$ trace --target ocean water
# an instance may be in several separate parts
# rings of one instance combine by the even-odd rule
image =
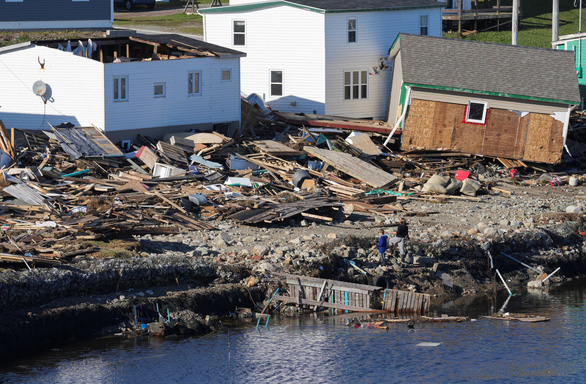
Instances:
[[[435,309],[436,314],[470,316],[472,320],[456,323],[417,323],[412,331],[403,323],[389,324],[389,330],[347,327],[345,319],[365,316],[353,314],[330,316],[313,314],[290,318],[272,318],[267,326],[255,327],[256,323],[226,323],[221,332],[204,337],[175,340],[111,337],[77,343],[71,346],[11,362],[0,369],[0,383],[326,383],[586,383],[586,280],[542,293],[524,292],[511,297],[503,311],[547,316],[551,321],[536,323],[525,323],[488,319],[481,317],[502,308],[507,296],[495,298],[482,297],[445,304]]]

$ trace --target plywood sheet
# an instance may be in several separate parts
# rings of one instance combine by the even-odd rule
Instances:
[[[528,128],[528,132],[523,160],[553,164],[560,162],[563,149],[563,123],[549,115],[533,113],[530,117]]]
[[[435,125],[432,134],[432,146],[436,149],[440,150],[445,149],[451,148],[453,132],[456,120],[456,112],[455,105],[444,103],[437,103],[435,109],[433,120]]]
[[[432,101],[416,100],[412,100],[406,117],[403,135],[402,145],[402,149],[411,149],[424,148],[429,149],[433,146],[432,141],[432,135],[434,127],[434,118],[436,102]]]
[[[515,148],[518,132],[520,115],[513,111],[497,109],[490,109],[486,121],[486,126],[483,149],[483,154],[496,157],[515,158]]]
[[[396,177],[378,168],[347,153],[321,149],[314,147],[305,146],[304,151],[324,161],[331,166],[375,188],[381,188],[395,181]]]

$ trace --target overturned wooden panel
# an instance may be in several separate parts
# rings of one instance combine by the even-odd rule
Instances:
[[[123,156],[122,151],[115,146],[100,130],[95,127],[63,128],[54,128],[53,126],[52,130],[64,151],[70,156],[73,161],[81,157],[108,157]]]
[[[524,156],[522,160],[540,162],[551,164],[556,164],[560,162],[563,149],[563,128],[564,124],[550,115],[533,113],[530,117]]]
[[[272,140],[261,140],[257,141],[251,142],[251,145],[255,147],[258,151],[276,156],[298,156],[302,154],[300,152],[285,145],[279,142]]]
[[[488,114],[484,140],[483,153],[492,156],[499,157],[512,158],[516,157],[515,151],[516,139],[518,135],[519,123],[520,116],[516,112],[497,109],[489,109]]]
[[[396,181],[396,177],[374,166],[347,153],[332,151],[306,146],[304,148],[305,152],[317,157],[331,166],[375,188],[381,188],[390,184]]]
[[[467,123],[464,120],[466,112],[466,105],[462,105],[435,101],[413,99],[406,118],[402,144],[402,149],[449,150],[477,155],[505,158],[553,164],[560,162],[563,149],[563,122],[548,114],[532,113],[493,108],[487,111],[486,125]]]

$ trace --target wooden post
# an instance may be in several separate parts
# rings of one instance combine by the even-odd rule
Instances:
[[[559,40],[559,0],[553,0],[552,9],[552,41],[555,41]]]
[[[461,34],[462,30],[461,29],[462,19],[463,1],[464,0],[458,0],[458,34]]]
[[[518,43],[518,9],[519,5],[518,4],[518,0],[513,0],[512,21],[512,45],[517,45]]]
[[[497,0],[497,31],[500,31],[500,0]]]
[[[100,61],[101,63],[105,62],[103,60],[103,51],[100,47],[100,51],[99,55],[100,57]]]
[[[478,0],[474,0],[475,5],[474,20],[474,30],[476,31],[478,29],[477,24],[478,6]]]
[[[129,58],[130,58],[130,51],[129,44],[126,44],[126,57]]]

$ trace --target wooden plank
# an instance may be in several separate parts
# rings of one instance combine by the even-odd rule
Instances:
[[[124,156],[123,152],[107,138],[101,130],[94,126],[90,127],[81,127],[80,129],[97,145],[103,150],[106,156]]]
[[[351,305],[346,305],[342,303],[319,302],[315,300],[305,299],[301,299],[299,303],[293,298],[286,296],[275,295],[274,298],[276,300],[304,305],[312,306],[319,305],[324,307],[345,310],[363,312],[383,312],[375,310]]]
[[[351,283],[347,282],[343,282],[335,280],[323,279],[305,276],[302,276],[278,272],[272,272],[273,275],[286,277],[289,282],[289,279],[298,279],[304,284],[313,286],[320,287],[324,280],[328,280],[328,285],[333,288],[344,289],[353,289],[362,292],[366,291],[369,292],[379,290],[382,288],[370,285]]]
[[[249,143],[254,147],[261,152],[270,154],[276,156],[298,156],[302,153],[281,143],[273,140],[260,140]]]
[[[381,188],[390,184],[396,181],[396,177],[372,165],[349,154],[345,153],[321,149],[314,147],[305,146],[304,151],[324,161],[331,166],[375,188]]]

